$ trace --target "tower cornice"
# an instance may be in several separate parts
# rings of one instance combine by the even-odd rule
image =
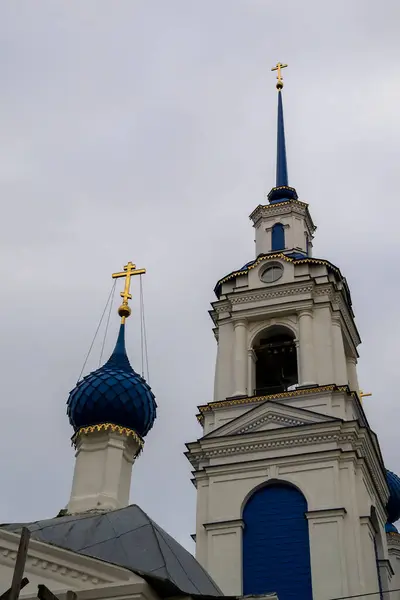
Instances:
[[[313,235],[317,228],[313,221],[309,211],[308,204],[298,200],[287,200],[289,201],[267,205],[258,205],[248,217],[253,221],[253,225],[256,226],[262,218],[265,218],[273,216],[279,216],[291,213],[304,217],[308,228]]]

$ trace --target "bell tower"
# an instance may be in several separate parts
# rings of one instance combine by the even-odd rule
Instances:
[[[391,575],[385,531],[388,490],[383,462],[376,436],[370,429],[361,404],[357,374],[359,335],[355,324],[349,287],[339,268],[327,260],[314,257],[312,249],[316,229],[307,204],[299,199],[295,188],[289,186],[285,139],[282,93],[282,69],[288,65],[276,65],[278,99],[276,184],[268,195],[268,205],[258,205],[250,216],[255,229],[256,247],[255,258],[220,279],[215,288],[216,299],[210,312],[218,345],[213,399],[199,407],[198,419],[203,429],[202,438],[188,445],[187,456],[193,467],[193,482],[197,490],[196,557],[227,595],[278,593],[279,600],[322,600],[389,589]]]

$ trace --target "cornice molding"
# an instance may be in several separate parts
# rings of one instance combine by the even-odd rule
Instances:
[[[197,443],[188,445],[188,451],[186,455],[195,469],[201,469],[200,465],[206,465],[211,460],[223,458],[225,463],[230,456],[235,462],[238,455],[255,454],[266,451],[288,449],[291,455],[296,453],[296,449],[307,446],[314,446],[332,444],[334,448],[344,453],[354,452],[356,456],[367,463],[368,471],[383,506],[388,502],[388,488],[382,472],[382,466],[371,438],[366,428],[360,426],[357,421],[327,421],[319,423],[309,423],[295,428],[289,427],[251,432],[241,436],[236,435],[221,437],[202,438]],[[249,460],[258,460],[258,456],[253,458]]]
[[[316,510],[309,511],[304,514],[308,520],[314,520],[330,518],[344,518],[347,513],[346,509],[343,507],[338,508],[332,508]]]
[[[128,570],[72,551],[31,539],[26,563],[25,571],[34,573],[44,578],[56,579],[62,582],[69,580],[74,580],[77,586],[94,586],[121,581],[128,581],[132,575]],[[0,563],[14,569],[20,538],[19,534],[0,529]]]
[[[279,216],[293,213],[304,218],[311,235],[315,232],[316,228],[309,213],[308,204],[298,200],[292,200],[292,201],[266,205],[258,205],[254,211],[250,214],[249,218],[253,221],[253,225],[256,227],[263,218],[268,218],[272,216]]]
[[[270,400],[281,400],[298,397],[301,397],[305,395],[326,393],[333,392],[344,392],[353,395],[355,392],[350,392],[348,386],[338,386],[331,384],[332,385],[319,386],[315,386],[307,388],[301,388],[296,390],[261,396],[246,396],[211,402],[205,405],[197,406],[200,412],[197,416],[198,420],[202,423],[204,417],[204,413],[212,411],[215,409],[224,408],[245,404],[258,404]]]
[[[244,523],[242,519],[232,519],[234,520],[229,520],[219,521],[206,523],[202,524],[206,531],[215,531],[217,530],[239,528],[244,529]]]
[[[388,548],[390,553],[394,553],[398,556],[400,556],[400,535],[399,533],[389,532],[391,533],[386,533],[386,537]]]
[[[312,293],[313,289],[313,284],[304,285],[304,284],[298,284],[282,287],[282,289],[270,289],[261,288],[256,291],[252,290],[246,291],[228,297],[231,305],[235,305],[275,298],[277,298],[299,294]]]

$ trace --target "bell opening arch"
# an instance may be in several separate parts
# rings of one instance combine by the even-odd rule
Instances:
[[[285,325],[276,324],[261,330],[254,337],[251,346],[255,360],[254,369],[255,395],[266,395],[284,392],[299,383],[296,337],[295,333],[292,329]]]

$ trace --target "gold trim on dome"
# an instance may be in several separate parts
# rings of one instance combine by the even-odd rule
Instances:
[[[104,431],[111,431],[128,437],[132,437],[138,443],[140,450],[144,447],[144,440],[134,430],[111,423],[102,423],[100,424],[92,425],[90,426],[82,427],[73,435],[72,442],[75,444],[78,437],[85,434]]]
[[[273,394],[261,396],[254,396],[238,398],[234,398],[221,401],[212,402],[205,405],[200,405],[197,409],[201,412],[197,416],[198,421],[202,423],[204,419],[204,413],[208,412],[214,409],[247,404],[252,403],[257,403],[271,400],[301,396],[306,394],[310,394],[318,392],[332,391],[349,392],[348,386],[342,386],[328,385],[326,386],[318,386]],[[355,395],[354,391],[349,394]]]
[[[289,257],[282,253],[273,254],[259,257],[254,263],[248,266],[244,270],[236,271],[228,275],[217,282],[216,287],[220,286],[229,280],[234,278],[246,274],[250,270],[256,268],[262,262],[266,260],[272,260],[281,259],[287,262],[299,264],[305,263],[314,264],[319,264],[323,265],[328,266],[337,273],[341,276],[340,270],[328,261],[319,259],[312,258],[296,259]]]

